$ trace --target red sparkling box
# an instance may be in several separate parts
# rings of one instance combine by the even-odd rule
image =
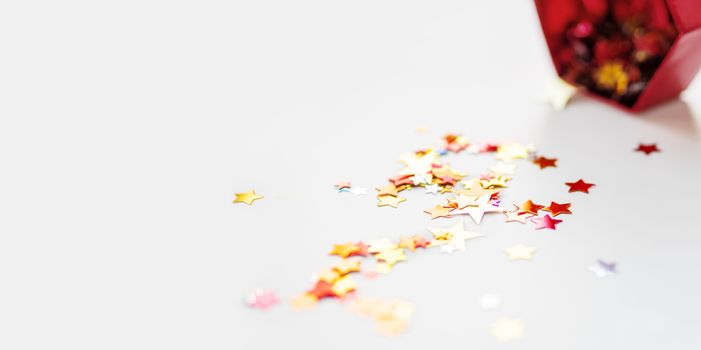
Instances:
[[[639,111],[676,97],[688,86],[701,67],[701,0],[534,0],[544,35],[554,66],[562,79],[582,88],[590,95],[598,99],[630,111]]]

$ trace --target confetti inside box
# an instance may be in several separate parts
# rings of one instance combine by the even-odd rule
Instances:
[[[631,111],[639,111],[676,97],[689,85],[701,66],[701,0],[535,0],[536,6],[545,38],[554,64],[559,76],[569,82],[582,88],[594,97]]]

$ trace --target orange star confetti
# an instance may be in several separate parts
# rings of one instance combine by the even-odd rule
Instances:
[[[329,254],[332,255],[337,255],[343,258],[348,258],[346,257],[353,256],[351,255],[360,251],[360,248],[354,244],[350,242],[347,243],[338,245],[334,245],[333,248]]]
[[[661,152],[661,150],[656,146],[658,145],[654,143],[650,144],[646,144],[640,143],[638,147],[638,148],[635,149],[635,151],[644,153],[649,156],[652,153],[657,152]]]
[[[385,196],[383,195],[397,196],[398,194],[397,187],[393,184],[388,184],[387,186],[378,188],[376,189],[378,192],[377,196]]]
[[[594,184],[584,182],[582,179],[577,180],[579,181],[573,182],[566,182],[565,184],[570,187],[569,190],[570,193],[575,192],[580,192],[589,193],[589,189],[594,186],[596,185]]]
[[[550,202],[552,203],[547,207],[543,208],[544,211],[547,211],[551,213],[553,217],[557,216],[561,214],[572,214],[572,213],[569,209],[571,205],[570,203],[564,203],[562,204],[554,202]]]
[[[318,300],[325,298],[333,297],[337,297],[336,293],[332,290],[332,284],[322,281],[318,281],[315,285],[313,289],[308,292],[308,294],[312,295]]]
[[[534,161],[532,162],[540,167],[540,169],[544,169],[548,167],[556,167],[556,163],[558,159],[554,158],[547,158],[541,156],[533,160]]]
[[[438,205],[434,206],[436,207],[423,211],[428,214],[431,215],[431,219],[434,219],[442,217],[446,218],[450,218],[451,216],[449,213],[455,209],[451,207],[445,207]]]
[[[422,237],[417,235],[409,237],[400,237],[399,247],[407,249],[413,252],[419,247],[424,248],[430,244],[430,242]]]
[[[523,214],[526,213],[530,214],[537,215],[539,210],[543,208],[544,208],[544,206],[533,203],[530,199],[521,205],[518,210],[519,214]]]

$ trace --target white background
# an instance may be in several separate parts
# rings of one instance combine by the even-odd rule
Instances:
[[[531,1],[134,1],[9,1],[0,5],[0,339],[1,349],[416,349],[429,347],[452,349],[698,349],[701,345],[698,208],[701,146],[699,126],[701,87],[698,82],[679,100],[635,117],[583,97],[557,113],[539,99],[553,73]],[[434,251],[413,255],[388,275],[376,280],[359,279],[359,296],[407,299],[417,308],[408,332],[396,338],[386,338],[374,332],[372,321],[353,315],[336,302],[325,302],[312,312],[297,312],[284,303],[266,313],[244,307],[241,299],[256,287],[273,288],[286,300],[311,286],[310,275],[336,260],[325,255],[333,243],[427,233],[425,226],[447,226],[457,219],[431,221],[422,211],[440,200],[415,192],[397,209],[375,207],[375,197],[334,193],[333,184],[344,179],[371,189],[399,170],[398,154],[430,146],[445,132],[460,132],[476,141],[517,141],[535,144],[543,155],[559,158],[558,168],[542,171],[524,161],[503,198],[505,203],[571,201],[574,214],[548,233],[490,216],[479,227],[467,220],[468,229],[486,233],[488,237],[468,242],[468,252],[447,255]],[[527,325],[524,339],[502,345],[488,334],[489,325],[500,317],[520,318]],[[539,248],[533,262],[508,262],[501,250],[518,242]],[[586,269],[600,257],[619,262],[620,275],[599,280]],[[451,164],[476,176],[491,163],[488,158],[462,157],[451,158]],[[234,193],[254,189],[266,197],[251,206],[230,204]],[[563,183],[581,178],[597,184],[589,194],[568,194]],[[483,311],[477,301],[486,292],[501,294],[503,304],[497,310]],[[632,151],[639,142],[657,142],[664,152],[647,157]],[[423,124],[429,128],[427,135],[415,132]]]

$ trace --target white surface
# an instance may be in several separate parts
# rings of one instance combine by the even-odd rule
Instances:
[[[455,349],[697,349],[701,346],[698,266],[701,262],[697,207],[701,174],[701,141],[698,130],[701,91],[698,81],[684,99],[635,117],[583,98],[559,114],[538,100],[553,73],[530,1],[157,1],[83,2],[17,1],[3,3],[0,20],[0,349],[278,349],[286,347],[313,349],[417,349],[425,347]],[[489,235],[469,242],[467,251],[448,256],[435,251],[415,256],[382,279],[359,282],[362,295],[405,299],[417,307],[409,331],[396,339],[376,335],[371,322],[330,301],[311,312],[294,312],[286,304],[264,313],[243,308],[241,298],[256,287],[274,288],[285,299],[310,287],[309,276],[334,261],[325,255],[333,243],[427,232],[425,226],[447,225],[455,220],[431,221],[421,211],[435,204],[436,198],[415,192],[397,209],[375,207],[375,197],[334,193],[332,184],[343,179],[371,189],[396,172],[400,153],[434,145],[435,139],[452,130],[476,140],[535,142],[542,154],[559,158],[558,168],[545,171],[521,162],[512,187],[503,193],[505,203],[525,201],[572,201],[575,215],[566,216],[556,232],[543,232],[488,216],[479,228],[466,219],[468,227]],[[525,338],[504,346],[488,335],[488,326],[502,315],[525,320]],[[539,248],[533,262],[509,262],[501,250],[519,242]],[[599,280],[586,268],[600,258],[618,261],[621,274]],[[230,204],[234,193],[254,189],[266,197],[250,207]],[[563,182],[581,178],[597,184],[590,195],[568,194]],[[491,163],[467,156],[454,158],[453,165],[475,174]],[[639,142],[657,142],[664,152],[648,157],[632,152]],[[478,302],[484,293],[499,293],[502,303],[497,309],[484,311]],[[413,131],[423,124],[431,129],[425,136]]]

